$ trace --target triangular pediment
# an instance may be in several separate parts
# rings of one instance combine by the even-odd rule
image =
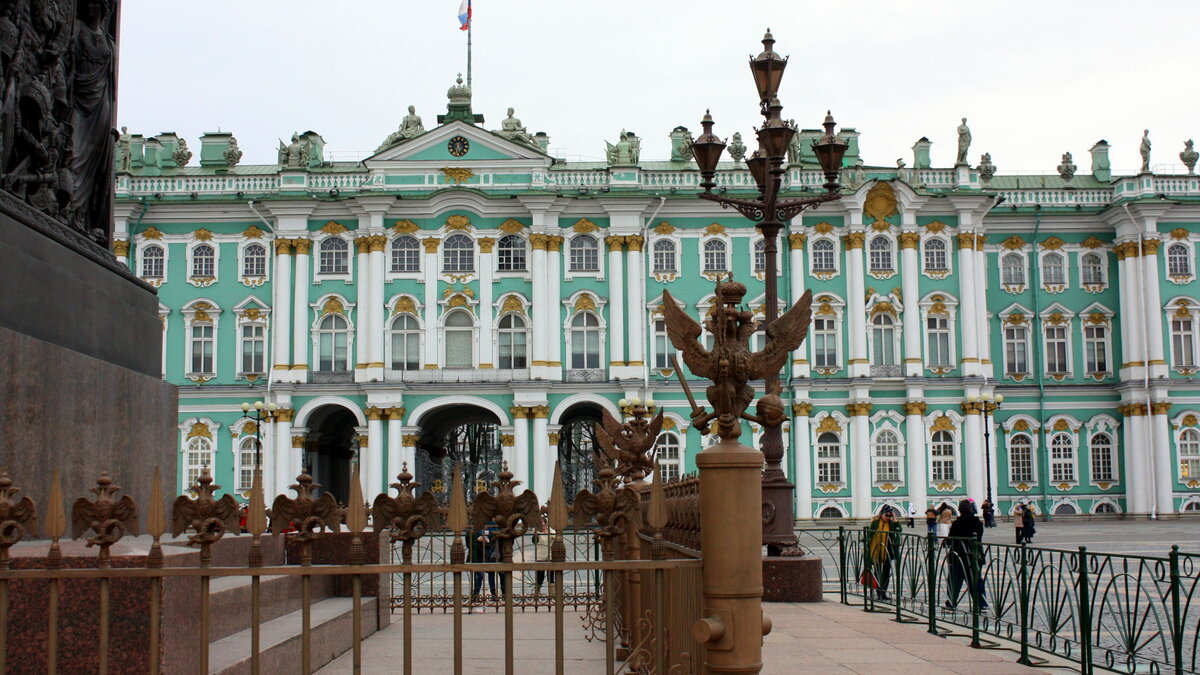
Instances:
[[[456,120],[437,127],[419,136],[399,143],[383,150],[363,161],[368,166],[385,162],[435,162],[443,165],[456,162],[473,163],[484,161],[522,160],[549,164],[550,158],[540,151],[525,145],[508,140],[480,127]],[[450,141],[460,137],[466,140],[466,152],[459,157],[451,153]]]

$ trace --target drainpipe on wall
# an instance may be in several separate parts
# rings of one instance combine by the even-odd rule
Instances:
[[[643,255],[647,253],[649,239],[648,234],[650,225],[665,204],[666,198],[659,195],[659,202],[655,210],[643,224],[641,231],[643,242]],[[652,399],[649,386],[649,378],[651,358],[646,358],[644,369],[644,399]],[[647,344],[643,346],[643,353],[648,355],[652,353],[649,348],[653,343],[653,324],[647,337]],[[649,269],[653,264],[653,252],[650,251],[649,267],[644,264],[643,270]],[[638,279],[638,283],[644,285],[645,279]],[[645,311],[644,307],[640,310]]]
[[[1039,452],[1041,475],[1040,485],[1042,503],[1046,505],[1044,512],[1044,519],[1052,520],[1052,510],[1049,506],[1048,488],[1051,477],[1049,467],[1049,450],[1046,443],[1045,428],[1045,387],[1044,372],[1045,360],[1043,351],[1044,343],[1044,327],[1040,314],[1040,265],[1039,254],[1040,218],[1041,204],[1035,206],[1035,225],[1033,237],[1033,259],[1030,266],[1031,272],[1031,284],[1033,292],[1033,318],[1037,323],[1039,336],[1034,336],[1039,346],[1035,351],[1038,357],[1035,366],[1036,383],[1038,387]]]

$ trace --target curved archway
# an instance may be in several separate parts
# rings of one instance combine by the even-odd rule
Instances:
[[[580,404],[592,404],[596,407],[606,409],[615,419],[620,419],[622,414],[620,410],[612,400],[601,395],[590,393],[579,393],[567,397],[556,406],[549,419],[549,425],[560,424],[565,415],[573,408]]]
[[[367,421],[365,416],[358,406],[348,399],[335,396],[322,396],[313,399],[301,406],[296,412],[293,425],[298,428],[310,426],[310,418],[316,410],[328,405],[335,405],[344,408],[352,413],[356,419],[359,426],[365,426]]]
[[[472,501],[476,492],[493,489],[491,483],[496,480],[502,468],[503,456],[500,428],[502,420],[489,408],[473,404],[451,403],[441,400],[442,405],[434,409],[423,411],[421,415],[421,432],[417,441],[415,466],[413,472],[422,492],[429,490],[442,502],[447,501],[453,480],[454,466],[460,466],[468,501]]]
[[[453,395],[451,396],[443,396],[423,402],[416,407],[408,414],[407,425],[414,426],[426,426],[426,419],[432,419],[433,414],[440,414],[443,408],[458,406],[465,406],[481,408],[491,413],[496,418],[498,425],[506,426],[511,424],[507,411],[493,401],[478,397],[463,395]]]
[[[340,504],[345,504],[349,497],[353,463],[357,460],[359,445],[357,430],[361,425],[356,415],[357,410],[337,403],[327,403],[307,412],[305,417],[309,431],[303,461],[314,482],[321,485],[321,490],[332,494]]]
[[[574,496],[581,490],[591,490],[596,489],[592,481],[595,475],[595,452],[599,449],[595,440],[595,428],[602,418],[602,408],[599,403],[590,400],[578,402],[569,407],[559,406],[560,429],[557,456],[562,472],[563,485],[568,501],[573,501]],[[620,419],[619,410],[615,418]]]

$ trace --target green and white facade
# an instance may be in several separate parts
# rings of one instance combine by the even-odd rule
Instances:
[[[692,428],[660,317],[666,289],[699,321],[711,306],[714,279],[729,272],[747,285],[750,308],[762,312],[764,263],[755,224],[696,197],[699,176],[691,162],[648,162],[626,166],[557,162],[532,145],[503,138],[452,106],[443,123],[357,163],[322,163],[318,146],[303,167],[227,165],[228,133],[205,136],[199,166],[175,166],[175,135],[142,142],[117,177],[116,255],[159,290],[164,334],[164,377],[179,386],[179,484],[184,486],[204,464],[230,492],[247,489],[256,429],[242,416],[242,401],[274,401],[281,412],[261,427],[267,492],[282,492],[305,463],[320,474],[347,457],[322,460],[322,426],[336,415],[350,422],[367,495],[382,491],[421,448],[463,421],[489,421],[499,426],[495,441],[517,476],[546,496],[567,420],[604,409],[619,416],[619,398],[653,398],[668,415],[664,459],[672,472],[689,472],[709,437]],[[789,303],[811,288],[815,323],[783,380],[792,415],[786,426],[786,469],[796,485],[796,517],[866,517],[885,503],[906,508],[986,495],[987,472],[1003,513],[1020,500],[1054,513],[1167,514],[1200,509],[1200,301],[1196,273],[1200,226],[1200,179],[1193,175],[1107,176],[1107,145],[1097,144],[1092,174],[982,177],[975,167],[916,168],[846,168],[844,198],[789,222],[781,243],[780,297]],[[818,191],[824,180],[815,166],[798,162],[785,175],[790,194]],[[750,193],[754,183],[742,164],[729,163],[717,174],[720,191]],[[973,397],[1003,393],[1004,405],[987,419],[991,447],[985,450],[985,419]],[[852,140],[847,167],[859,160],[856,133]]]

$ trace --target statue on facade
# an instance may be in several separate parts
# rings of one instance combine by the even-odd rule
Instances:
[[[173,159],[178,167],[185,167],[194,154],[189,150],[185,139],[181,138],[180,137],[178,145],[173,155]]]
[[[980,163],[978,167],[979,176],[982,181],[986,183],[992,179],[996,172],[996,168],[992,162],[992,159],[990,153],[984,153],[981,157]]]
[[[1142,164],[1140,169],[1140,173],[1150,173],[1151,142],[1148,135],[1149,133],[1148,129],[1146,129],[1140,143],[1140,152],[1142,160]]]
[[[529,134],[526,127],[522,125],[521,120],[514,116],[514,108],[510,107],[507,110],[507,116],[501,123],[501,128],[494,132],[502,137],[515,142],[523,144],[536,149],[540,149],[533,136]]]
[[[606,143],[606,155],[607,163],[611,166],[636,166],[640,155],[640,140],[633,132],[621,131],[617,144]]]
[[[298,133],[293,133],[290,142],[285,144],[281,139],[278,154],[278,162],[280,166],[290,168],[299,168],[301,165],[301,146]]]
[[[1185,148],[1179,155],[1181,160],[1187,168],[1188,175],[1195,175],[1195,167],[1200,156],[1194,148],[1194,143],[1192,139],[1188,139],[1185,143]]]
[[[735,132],[728,147],[728,151],[734,163],[744,161],[747,148],[744,143],[740,132]]]
[[[867,177],[863,160],[859,158],[852,169],[845,173],[846,187],[850,189],[855,189],[866,183]]]
[[[797,133],[791,139],[787,148],[787,160],[789,164],[797,164],[801,163],[802,152],[801,141],[802,143],[801,134]],[[794,120],[789,120],[788,125],[795,129],[795,124]]]
[[[240,149],[236,137],[231,136],[228,147],[226,149],[223,154],[227,166],[232,167],[237,165],[244,154]]]
[[[1071,152],[1067,152],[1062,155],[1062,160],[1060,164],[1057,168],[1060,175],[1065,181],[1070,181],[1073,177],[1078,167],[1073,162],[1073,158]]]
[[[671,162],[687,162],[693,160],[691,149],[694,140],[690,131],[685,127],[681,126],[677,126],[670,132],[671,146]]]
[[[280,140],[278,165],[288,168],[314,168],[323,165],[323,152],[324,142],[320,135],[312,131],[307,131],[302,134],[297,132],[293,134],[289,143],[285,144]]]
[[[692,426],[704,433],[715,418],[718,434],[724,441],[735,440],[741,435],[741,419],[760,422],[764,418],[775,419],[768,411],[759,416],[747,415],[746,411],[754,397],[754,392],[747,382],[778,373],[807,335],[811,314],[812,292],[808,290],[795,305],[766,328],[768,340],[762,351],[751,352],[747,343],[759,326],[752,313],[738,307],[746,293],[746,286],[733,280],[723,280],[716,283],[716,308],[704,323],[713,340],[712,350],[706,349],[699,340],[703,332],[700,325],[680,308],[668,291],[663,291],[663,305],[668,335],[675,348],[683,352],[684,361],[695,375],[713,381],[706,393],[714,411],[710,413],[693,404]],[[769,400],[765,408],[770,409],[773,405]]]
[[[385,140],[376,150],[376,153],[401,141],[410,139],[422,134],[426,131],[424,127],[421,117],[416,114],[414,105],[408,105],[408,114],[403,119],[398,130],[390,134]]]
[[[661,431],[663,423],[663,412],[661,408],[655,417],[647,419],[650,412],[645,403],[635,399],[630,410],[632,419],[626,422],[617,421],[607,410],[602,410],[602,422],[595,425],[595,438],[610,463],[615,462],[615,474],[628,483],[638,482],[653,472],[655,443]]]
[[[131,136],[128,132],[127,127],[122,126],[117,141],[117,156],[116,160],[117,170],[127,172],[131,170],[132,164]]]
[[[958,139],[957,152],[958,150],[956,165],[967,165],[967,155],[972,139],[972,135],[967,123],[967,118],[964,117],[961,124],[957,128]]]

